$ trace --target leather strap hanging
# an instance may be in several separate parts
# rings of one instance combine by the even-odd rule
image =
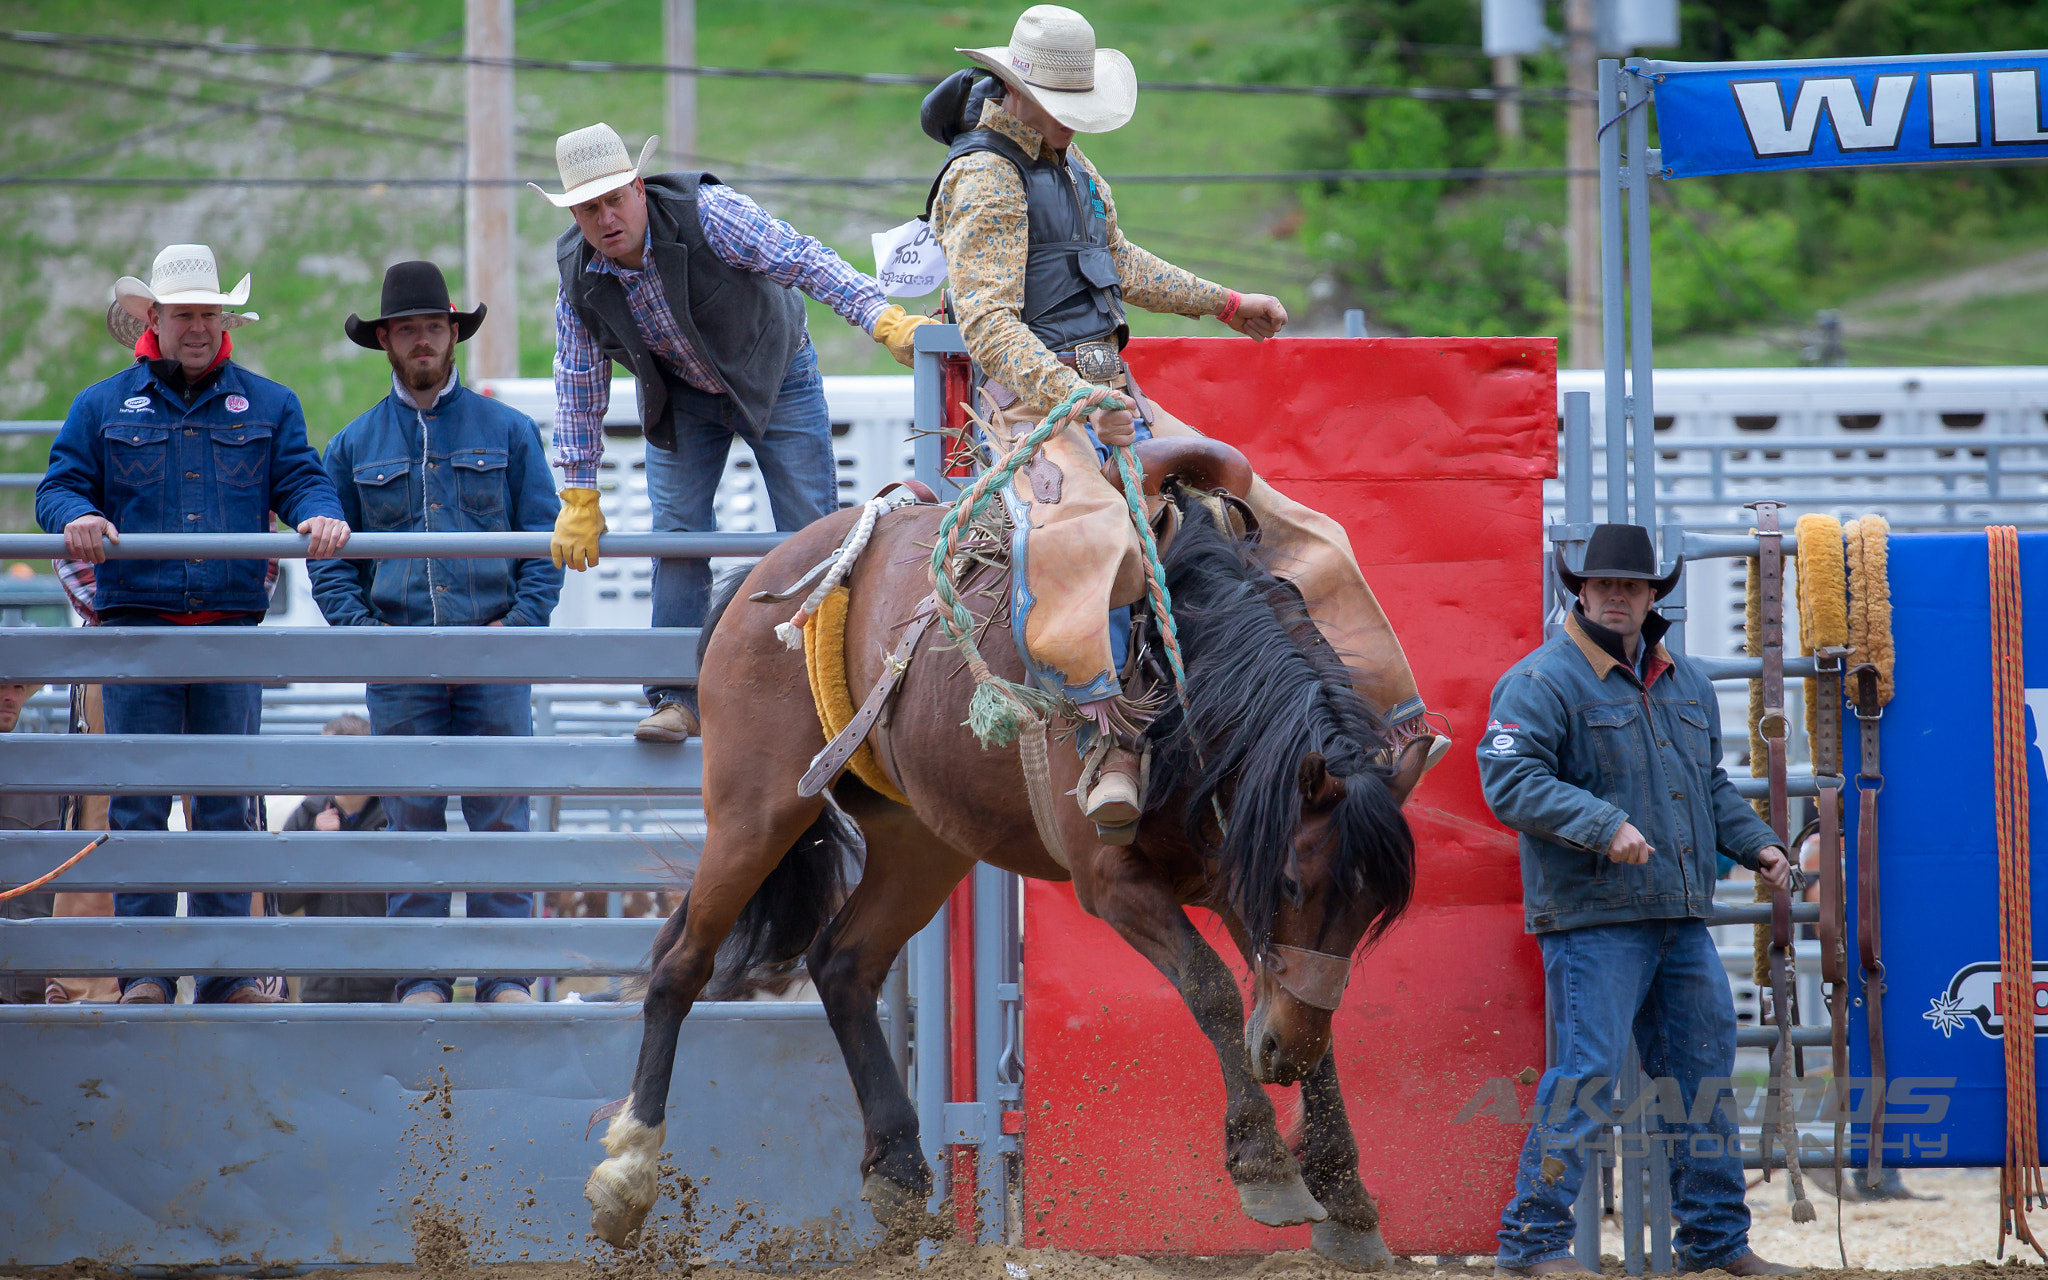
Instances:
[[[1747,504],[1757,515],[1763,709],[1757,728],[1768,752],[1769,821],[1781,849],[1787,848],[1787,747],[1790,724],[1784,707],[1784,563],[1778,501],[1766,500]],[[1787,1123],[1783,1103],[1787,1079],[1797,1073],[1790,1034],[1797,1017],[1793,1005],[1793,936],[1789,889],[1773,890],[1769,968],[1773,1016],[1778,1034],[1771,1060],[1772,1074],[1763,1128],[1766,1179],[1770,1170],[1769,1150],[1774,1142],[1783,1152],[1793,1194],[1793,1221],[1813,1221],[1817,1215],[1805,1193],[1796,1126]]]
[[[1854,682],[1854,705],[1860,733],[1860,763],[1856,783],[1859,799],[1858,832],[1858,917],[1857,938],[1870,1058],[1872,1107],[1868,1130],[1867,1178],[1873,1186],[1880,1180],[1883,1164],[1883,1131],[1887,1077],[1883,1005],[1886,983],[1882,959],[1879,872],[1878,798],[1884,786],[1880,757],[1882,712],[1878,668],[1870,663],[1860,663],[1848,673]]]

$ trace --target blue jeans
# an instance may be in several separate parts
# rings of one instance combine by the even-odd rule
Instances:
[[[257,734],[261,727],[261,688],[256,683],[211,683],[207,684],[107,684],[102,687],[105,727],[108,734]],[[194,796],[191,821],[197,830],[238,832],[264,829],[249,796]],[[109,827],[114,830],[166,830],[172,796],[116,796],[109,803]],[[251,911],[249,893],[194,892],[187,896],[189,917],[247,917]],[[165,917],[175,915],[176,893],[116,893],[114,903],[116,917]],[[222,1003],[236,988],[255,984],[251,977],[214,976],[198,979],[194,998],[199,1003]],[[125,612],[109,623],[125,626],[175,626],[152,612]],[[119,979],[123,993],[140,981],[162,985],[168,1000],[175,995],[175,977],[149,975]],[[255,625],[252,617],[220,625]]]
[[[366,686],[366,699],[374,734],[403,736],[532,736],[530,685],[371,684]],[[465,822],[471,832],[529,830],[527,797],[466,796],[460,801]],[[446,831],[446,799],[439,796],[387,796],[381,798],[391,831]],[[468,918],[531,918],[533,894],[521,892],[468,892]],[[450,909],[449,893],[406,892],[387,895],[387,917],[446,918]],[[478,979],[477,1001],[488,1002],[504,986],[529,987],[531,977],[485,976]],[[415,990],[430,987],[451,996],[453,983],[447,978],[423,977],[400,980],[392,998],[401,1000]]]
[[[758,440],[744,437],[744,422],[729,398],[724,398],[722,417],[715,421],[679,409],[674,416],[674,448],[646,447],[645,476],[655,532],[709,532],[718,529],[713,503],[734,436],[747,439],[765,486],[778,531],[796,531],[838,509],[836,461],[831,442],[830,418],[813,345],[806,341],[794,356],[763,434]],[[694,558],[657,560],[652,591],[652,625],[657,628],[696,628],[704,622],[712,577],[708,561]],[[643,690],[651,708],[669,700],[695,707],[694,688],[650,685]]]
[[[1520,1156],[1513,1197],[1503,1214],[1498,1263],[1517,1268],[1570,1255],[1574,1232],[1572,1209],[1602,1127],[1585,1109],[1585,1102],[1610,1118],[1631,1032],[1645,1073],[1653,1081],[1673,1079],[1686,1117],[1700,1114],[1694,1103],[1704,1081],[1724,1081],[1733,1074],[1736,1024],[1726,973],[1704,921],[1677,919],[1599,925],[1538,935],[1544,961],[1547,999],[1556,1030],[1558,1064],[1545,1073],[1537,1087],[1538,1122],[1532,1126]],[[1727,1099],[1697,1123],[1667,1114],[1678,1109],[1667,1101],[1650,1128],[1667,1136],[1676,1261],[1680,1270],[1710,1270],[1749,1252],[1745,1182]]]

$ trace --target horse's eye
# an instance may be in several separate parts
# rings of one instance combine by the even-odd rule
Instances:
[[[1300,882],[1291,876],[1282,876],[1282,888],[1289,901],[1298,905],[1302,901],[1303,895]]]

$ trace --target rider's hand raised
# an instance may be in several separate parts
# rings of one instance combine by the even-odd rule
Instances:
[[[1243,294],[1235,315],[1224,321],[1231,328],[1256,340],[1262,341],[1277,334],[1288,322],[1287,312],[1278,299],[1268,295]]]

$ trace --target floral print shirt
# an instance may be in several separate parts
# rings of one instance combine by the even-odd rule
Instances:
[[[1015,393],[1023,406],[1044,414],[1085,383],[1047,349],[1022,321],[1028,230],[1026,193],[1015,167],[1000,155],[983,151],[963,156],[946,170],[932,208],[931,224],[947,255],[953,309],[967,347],[986,374]],[[1108,246],[1116,263],[1124,303],[1149,310],[1193,317],[1219,314],[1227,304],[1229,291],[1165,261],[1123,238],[1109,187],[1085,156],[1080,156],[1107,210]],[[1046,148],[1041,135],[993,102],[985,105],[978,125],[1003,134],[1035,158]]]

